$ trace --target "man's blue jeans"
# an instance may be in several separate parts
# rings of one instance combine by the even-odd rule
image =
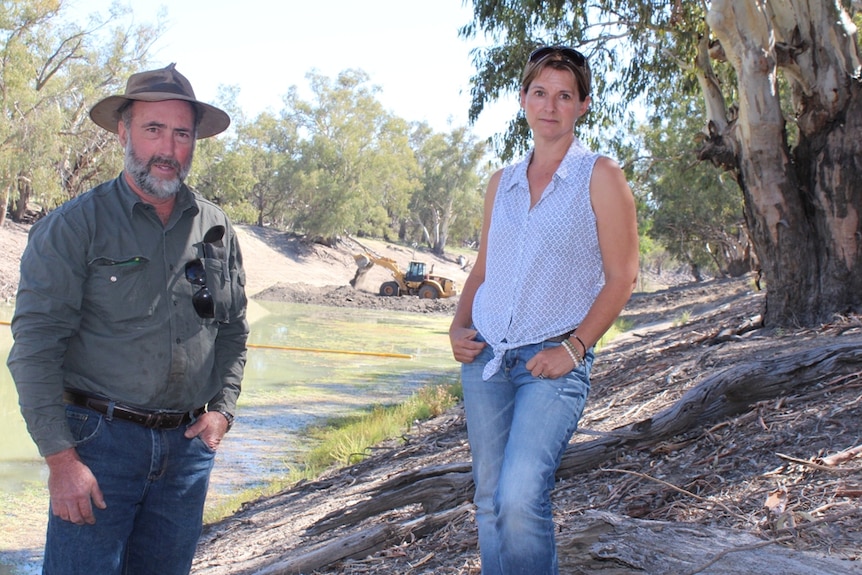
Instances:
[[[202,526],[203,508],[215,454],[200,438],[188,439],[184,437],[185,426],[172,430],[148,429],[135,423],[109,418],[94,411],[74,406],[67,406],[67,420],[77,443],[78,455],[94,474],[105,497],[107,509],[94,508],[96,524],[79,526],[51,515],[49,519],[43,567],[43,575],[185,575],[189,573]]]
[[[558,343],[545,342],[525,346],[506,352],[500,370],[486,382],[482,380],[483,367],[494,355],[488,345],[472,363],[462,365],[462,382],[469,440],[472,454],[478,529],[483,575],[556,575],[558,571],[553,519],[550,496],[562,455],[582,415],[589,389],[589,374],[594,357],[592,350],[587,353],[586,361],[564,377],[557,379],[540,379],[532,376],[525,366],[528,360],[544,348],[561,345]]]

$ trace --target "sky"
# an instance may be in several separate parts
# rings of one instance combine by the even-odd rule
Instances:
[[[456,0],[184,0],[167,3],[150,0],[119,0],[122,5],[131,7],[135,24],[154,23],[161,8],[167,9],[168,25],[150,56],[154,68],[177,62],[177,69],[189,79],[199,100],[214,102],[220,85],[239,85],[238,103],[249,119],[266,110],[277,112],[283,109],[282,98],[291,86],[298,86],[301,97],[310,97],[306,75],[312,69],[334,80],[345,69],[361,69],[369,75],[371,84],[380,87],[378,98],[388,111],[408,121],[425,121],[439,133],[468,124],[470,77],[474,72],[469,51],[481,41],[459,39],[458,29],[471,21],[471,8]],[[471,130],[481,139],[502,132],[518,108],[517,95],[511,95],[485,110]],[[70,0],[70,17],[83,24],[91,13],[108,14],[112,0]]]

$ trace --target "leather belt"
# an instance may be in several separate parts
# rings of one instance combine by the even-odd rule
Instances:
[[[91,409],[105,415],[135,423],[151,429],[175,429],[184,424],[189,423],[205,411],[204,406],[191,412],[152,410],[137,408],[114,402],[108,399],[91,395],[75,390],[64,390],[63,398],[66,403]]]
[[[547,342],[560,343],[571,336],[576,330],[573,330],[561,335],[549,338],[545,340]]]

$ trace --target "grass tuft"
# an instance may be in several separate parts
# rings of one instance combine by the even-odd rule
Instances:
[[[400,405],[375,406],[361,413],[332,419],[306,430],[305,434],[316,446],[304,455],[296,468],[283,478],[272,481],[260,487],[242,491],[207,509],[204,518],[204,523],[214,523],[236,512],[244,503],[275,494],[303,480],[312,480],[334,466],[340,467],[354,464],[369,456],[373,446],[385,440],[403,436],[415,423],[433,418],[441,414],[461,400],[462,396],[460,383],[434,385],[422,388]]]

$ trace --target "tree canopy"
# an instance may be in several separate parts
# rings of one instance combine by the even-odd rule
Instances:
[[[11,202],[14,216],[21,219],[31,202],[47,210],[84,191],[115,170],[118,163],[107,150],[111,136],[91,123],[88,117],[89,108],[98,97],[123,85],[128,75],[148,62],[149,51],[158,34],[159,25],[143,25],[125,28],[116,23],[123,12],[117,9],[104,19],[93,18],[85,28],[63,20],[65,3],[57,0],[0,1],[0,111],[6,121],[0,122],[0,216],[1,223]]]

